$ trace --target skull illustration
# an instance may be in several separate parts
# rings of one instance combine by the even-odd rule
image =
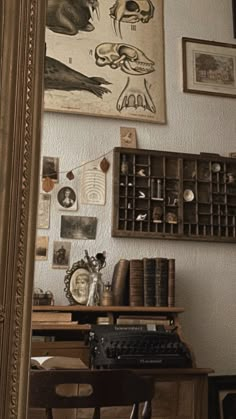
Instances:
[[[146,79],[140,81],[139,85],[135,84],[128,76],[127,82],[117,101],[116,108],[120,113],[124,109],[130,108],[134,108],[136,111],[140,107],[144,109],[153,113],[156,113],[156,108],[149,91],[148,84]]]
[[[154,62],[147,58],[145,54],[139,49],[131,45],[120,43],[102,43],[97,46],[95,50],[95,54],[96,64],[101,67],[108,65],[113,69],[120,68],[124,72],[131,75],[142,75],[150,73],[154,71]]]
[[[148,23],[151,18],[153,17],[154,13],[154,7],[151,0],[116,0],[115,4],[110,8],[110,16],[113,20],[114,30],[116,34],[118,33],[121,38],[120,22],[128,23],[132,23],[132,24],[140,22],[144,23]]]

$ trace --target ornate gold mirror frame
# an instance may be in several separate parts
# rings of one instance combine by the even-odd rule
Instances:
[[[40,132],[42,108],[42,100],[45,16],[45,2],[41,0],[0,0],[0,155],[1,159],[0,168],[0,373],[0,419],[27,419],[27,401],[28,371],[30,352],[30,340],[34,252],[35,235],[40,143]]]

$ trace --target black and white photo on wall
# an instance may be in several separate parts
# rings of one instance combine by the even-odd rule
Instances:
[[[73,188],[68,186],[63,186],[58,190],[57,197],[58,206],[60,210],[64,210],[73,211],[77,210],[77,199],[76,194]]]
[[[38,260],[43,261],[48,259],[48,244],[49,240],[48,236],[38,236],[36,237],[35,250],[35,260]]]
[[[53,246],[53,256],[52,267],[55,268],[64,269],[68,267],[69,265],[70,257],[71,243],[67,241],[54,241]]]
[[[51,196],[48,194],[40,193],[39,196],[38,204],[37,217],[37,228],[40,229],[48,229],[50,224],[50,214]]]
[[[53,182],[57,183],[59,178],[59,159],[60,158],[56,157],[43,156],[42,163],[42,179],[50,178]]]
[[[97,222],[97,217],[77,216],[71,216],[61,215],[61,237],[66,239],[70,239],[95,240],[96,236]]]

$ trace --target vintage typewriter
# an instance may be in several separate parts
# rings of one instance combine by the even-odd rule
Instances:
[[[183,368],[192,366],[192,361],[190,352],[186,345],[181,341],[179,336],[175,329],[167,330],[162,326],[155,326],[155,331],[152,325],[123,326],[119,325],[97,325],[92,327],[89,336],[90,348],[91,366],[95,368],[153,368]]]

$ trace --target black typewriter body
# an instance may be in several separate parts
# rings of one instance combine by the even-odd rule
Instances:
[[[156,330],[150,329],[145,325],[120,326],[116,325],[100,325],[93,326],[90,332],[90,348],[91,366],[95,368],[184,368],[192,367],[192,361],[190,352],[186,345],[180,340],[179,336],[175,330],[167,330],[162,326],[156,326]]]

